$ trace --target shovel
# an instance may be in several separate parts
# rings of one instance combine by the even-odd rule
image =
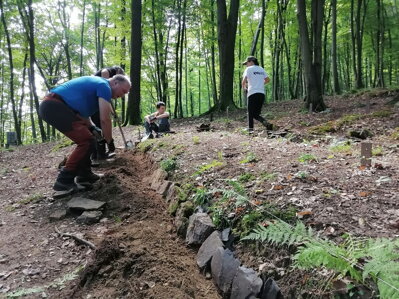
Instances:
[[[120,121],[116,113],[113,103],[111,102],[112,109],[113,111],[114,117],[117,123],[123,140],[125,147],[125,149],[128,149],[133,148],[133,142],[130,140],[126,140],[124,133],[122,129]]]

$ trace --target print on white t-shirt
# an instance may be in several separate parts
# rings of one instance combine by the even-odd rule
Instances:
[[[264,69],[262,67],[255,65],[248,67],[244,70],[243,78],[247,77],[248,87],[248,91],[247,95],[248,97],[253,94],[258,93],[260,93],[265,94],[264,83],[265,78],[269,77],[268,76]]]

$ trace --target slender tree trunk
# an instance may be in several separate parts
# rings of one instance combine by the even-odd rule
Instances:
[[[140,108],[141,96],[140,92],[141,72],[142,43],[142,30],[141,26],[142,10],[142,4],[141,0],[131,0],[131,50],[130,73],[130,77],[132,88],[129,94],[127,111],[126,120],[129,124],[134,125],[141,124],[141,112]]]
[[[4,7],[3,0],[0,0],[0,7],[1,19],[3,27],[4,32],[6,37],[7,48],[10,74],[9,81],[9,96],[12,107],[12,112],[14,124],[14,128],[17,136],[17,140],[18,144],[22,144],[21,131],[21,127],[20,129],[19,122],[17,112],[17,107],[14,92],[14,60],[12,51],[11,40],[4,12]]]
[[[86,4],[86,0],[83,0],[83,10],[82,19],[81,30],[80,47],[80,73],[79,71],[80,76],[83,76],[84,71],[83,66],[83,52],[84,34],[85,22]]]
[[[332,54],[331,52],[332,59],[332,63],[333,83],[334,93],[336,94],[340,94],[341,92],[338,75],[337,54],[337,0],[331,0],[332,16]]]
[[[180,82],[181,78],[178,76],[180,75],[179,70],[179,61],[180,63],[179,54],[180,40],[182,37],[181,10],[182,10],[181,5],[181,1],[183,0],[177,0],[178,4],[177,3],[178,15],[177,20],[178,22],[177,37],[175,49],[175,81],[176,79],[175,88],[175,98],[174,117],[178,119],[180,108],[179,110],[180,98],[179,100],[180,92],[179,90],[180,86]]]
[[[211,52],[211,61],[212,89],[213,101],[215,106],[218,105],[218,94],[216,76],[216,58],[215,43],[216,39],[215,28],[215,5],[214,7],[215,0],[210,0],[211,2],[211,22],[212,26],[211,31],[212,35]]]

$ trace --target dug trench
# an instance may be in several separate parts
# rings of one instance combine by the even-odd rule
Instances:
[[[61,293],[57,292],[49,294],[62,298],[220,298],[211,280],[207,280],[200,272],[195,263],[195,251],[187,247],[182,239],[177,236],[172,219],[167,213],[167,208],[161,196],[149,188],[145,181],[158,168],[145,154],[126,152],[118,156],[115,162],[103,168],[105,176],[98,184],[95,189],[84,196],[93,199],[106,202],[105,217],[113,217],[116,223],[107,230],[104,238],[95,242],[97,248],[92,259],[81,273],[78,279],[71,282]],[[92,238],[89,232],[86,237],[95,240],[94,232]]]

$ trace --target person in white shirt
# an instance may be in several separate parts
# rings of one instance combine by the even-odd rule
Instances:
[[[264,85],[270,82],[270,79],[264,69],[260,66],[258,61],[256,57],[252,56],[248,56],[245,62],[242,64],[247,66],[243,74],[242,86],[244,90],[247,90],[247,97],[248,119],[248,128],[249,132],[253,132],[254,126],[254,119],[255,119],[262,123],[267,129],[271,129],[272,125],[266,121],[266,119],[260,115],[263,104],[265,100],[265,92]]]

